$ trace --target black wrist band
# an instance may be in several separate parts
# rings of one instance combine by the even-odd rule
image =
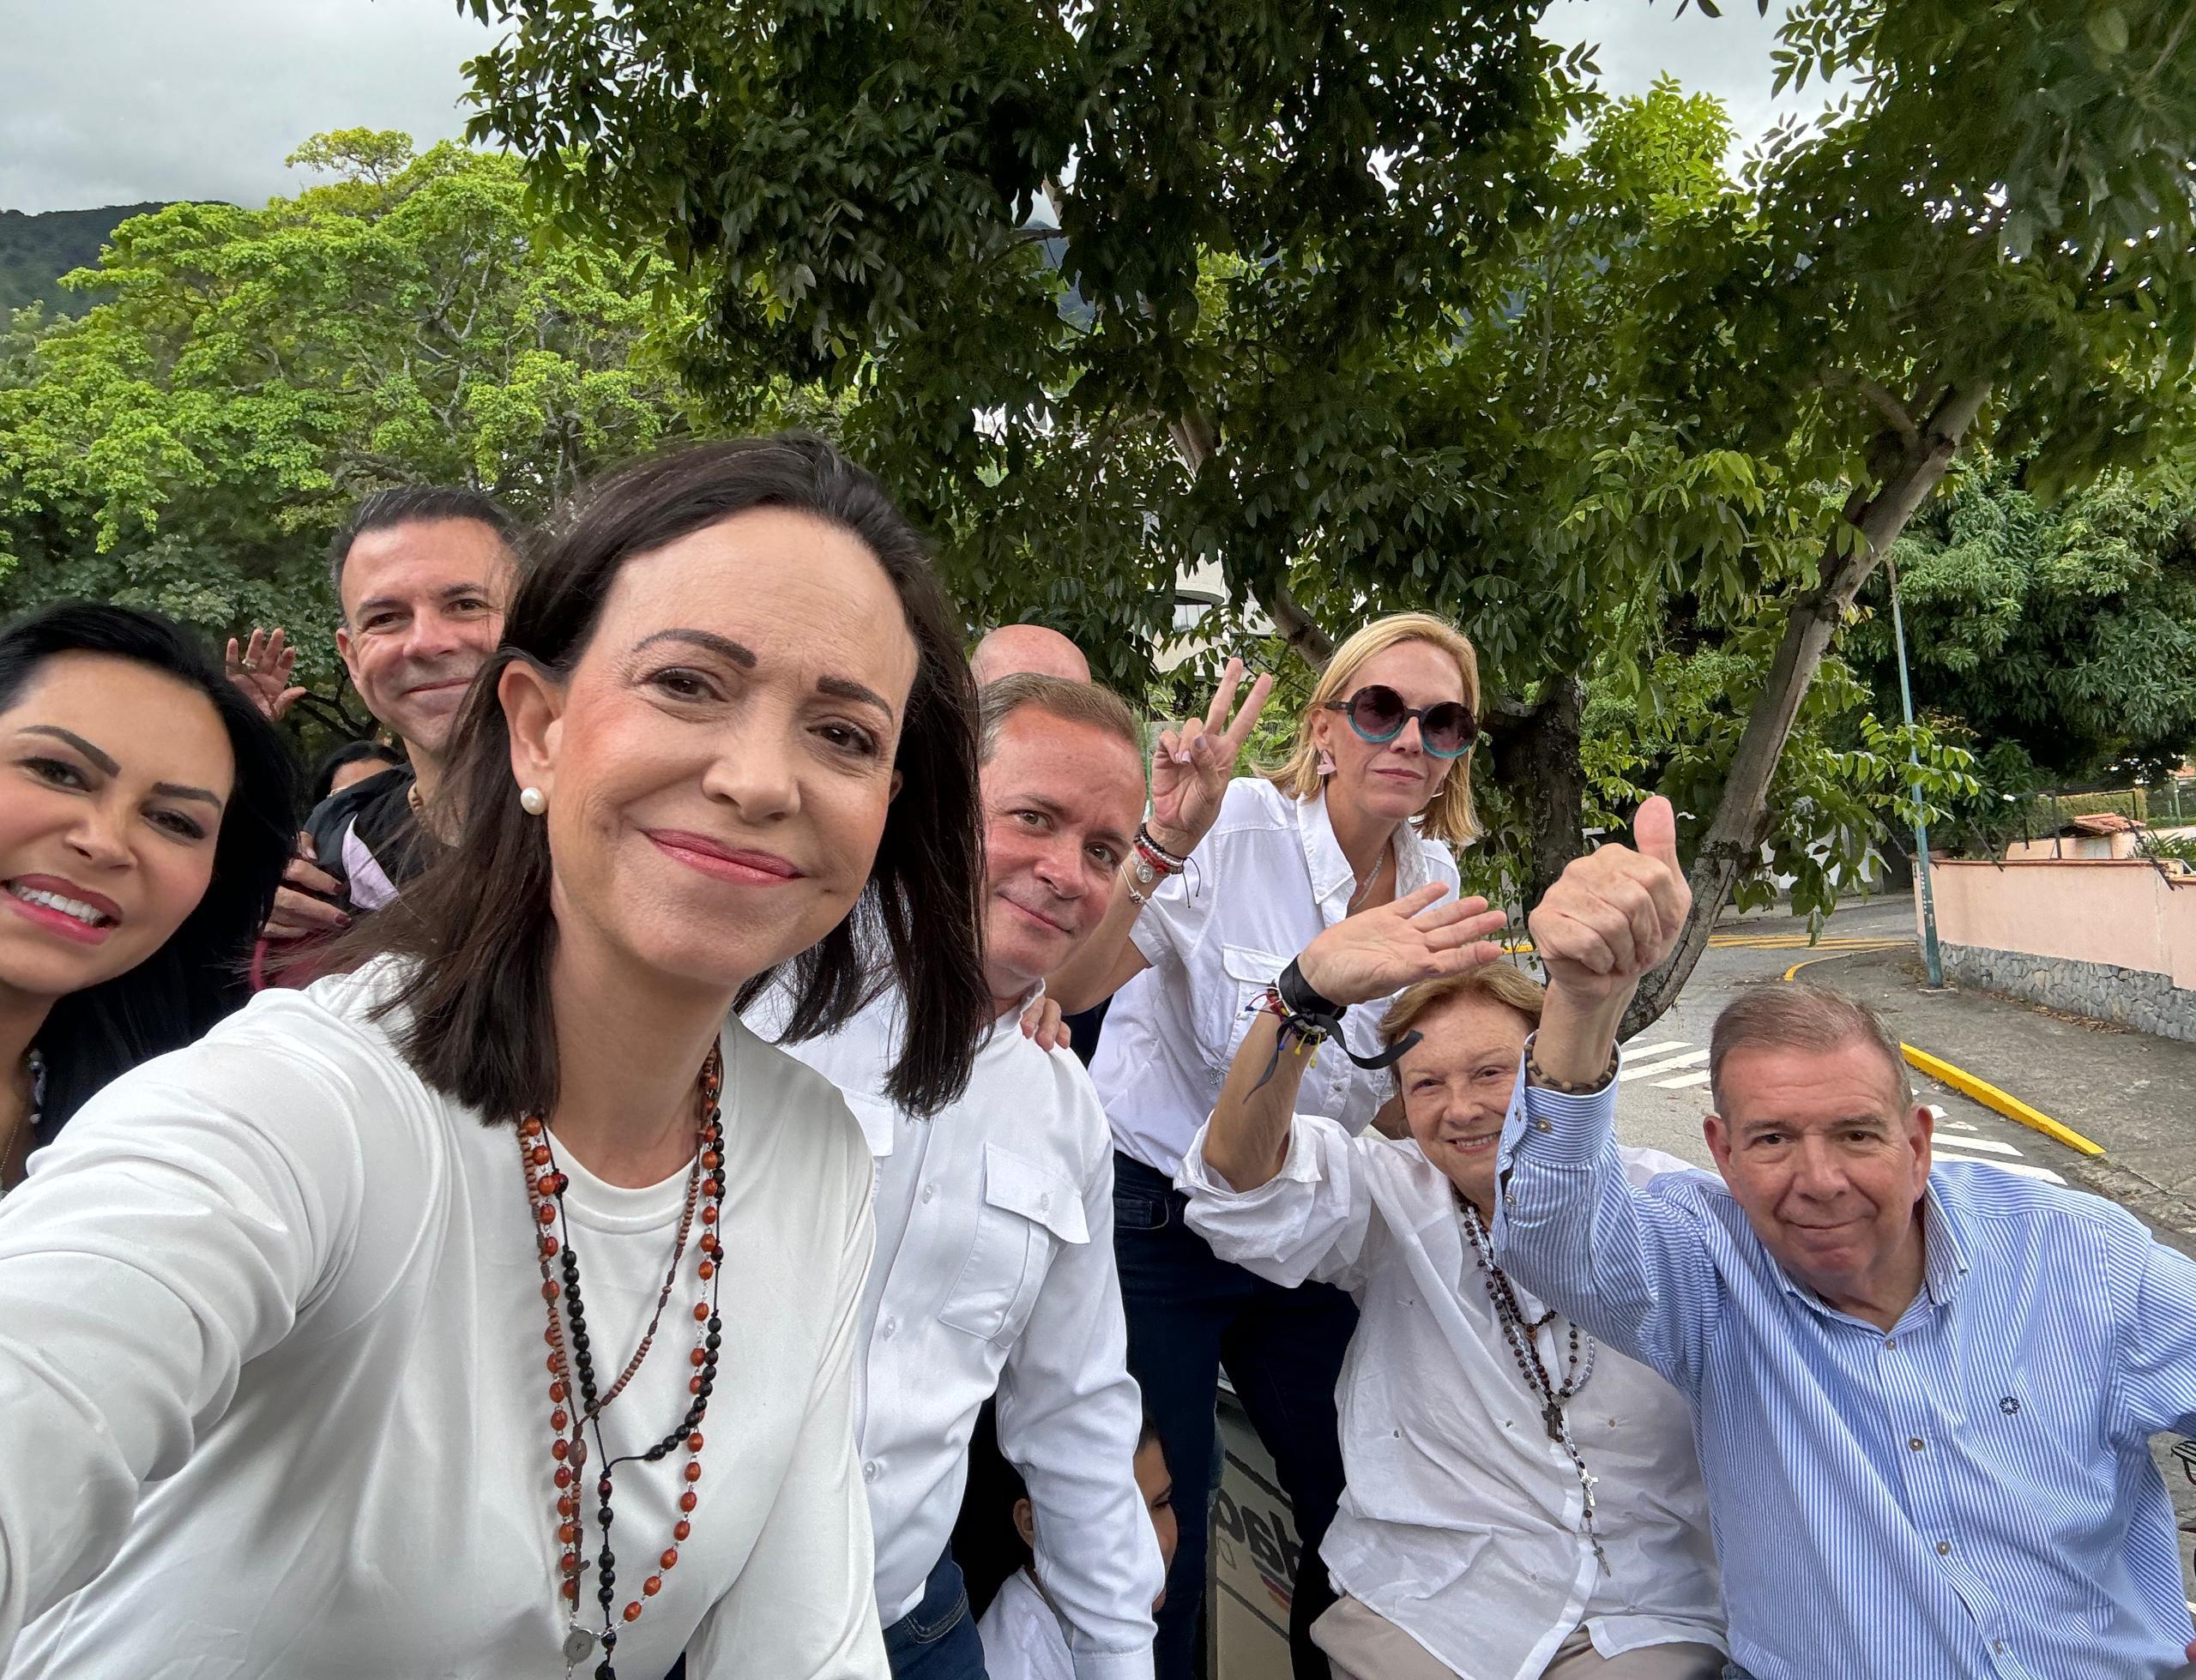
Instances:
[[[1276,979],[1275,993],[1285,1011],[1284,1023],[1307,1028],[1323,1039],[1333,1039],[1354,1064],[1366,1070],[1389,1068],[1423,1039],[1415,1028],[1372,1056],[1359,1056],[1342,1036],[1342,1017],[1348,1006],[1336,1003],[1314,991],[1303,978],[1296,960],[1292,960]],[[1279,1047],[1277,1044],[1275,1057],[1258,1084],[1262,1087],[1270,1077],[1278,1061]]]

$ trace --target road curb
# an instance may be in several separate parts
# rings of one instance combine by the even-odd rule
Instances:
[[[2084,1156],[2100,1157],[2106,1153],[2101,1145],[1970,1072],[1915,1046],[1902,1043],[1901,1051],[1906,1061],[1916,1069],[1949,1086],[1993,1111],[2041,1133]]]

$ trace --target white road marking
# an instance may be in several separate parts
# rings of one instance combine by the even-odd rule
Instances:
[[[1638,1045],[1626,1044],[1622,1047],[1626,1057],[1633,1059],[1687,1048],[1689,1041],[1668,1041],[1663,1043],[1650,1045]]]
[[[1708,1071],[1702,1070],[1672,1079],[1655,1081],[1659,1088],[1679,1089],[1698,1086],[1708,1082],[1711,1076]]]
[[[1625,1067],[1619,1075],[1620,1082],[1661,1074],[1667,1074],[1681,1068],[1708,1060],[1710,1052],[1705,1049],[1692,1051],[1656,1061],[1649,1065]]]
[[[1991,1154],[2018,1157],[2023,1153],[2012,1145],[1978,1136],[1964,1137],[1955,1139],[1937,1139],[1937,1147],[1943,1150],[1956,1153],[1975,1151]]]

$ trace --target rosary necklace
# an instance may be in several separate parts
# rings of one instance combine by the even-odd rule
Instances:
[[[1558,1316],[1552,1309],[1535,1321],[1527,1321],[1511,1285],[1495,1261],[1491,1239],[1477,1207],[1458,1191],[1457,1197],[1476,1260],[1512,1355],[1529,1388],[1542,1404],[1541,1420],[1549,1440],[1565,1453],[1579,1480],[1583,1496],[1583,1525],[1602,1575],[1611,1573],[1596,1522],[1596,1478],[1590,1473],[1572,1434],[1565,1404],[1583,1391],[1593,1373],[1597,1348],[1591,1338],[1584,1338],[1582,1364],[1582,1334],[1575,1322],[1569,1326],[1566,1369],[1560,1386],[1553,1382],[1536,1347],[1536,1335]]]
[[[566,1632],[561,1647],[568,1680],[579,1665],[600,1652],[594,1680],[616,1680],[616,1559],[611,1541],[614,1472],[623,1464],[656,1461],[683,1447],[687,1455],[671,1540],[636,1595],[624,1606],[622,1623],[632,1624],[660,1592],[691,1530],[703,1440],[698,1427],[706,1413],[719,1361],[722,1328],[717,1304],[722,1246],[716,1230],[726,1184],[721,1148],[721,1058],[714,1045],[697,1081],[697,1143],[674,1249],[653,1316],[631,1359],[606,1392],[599,1391],[582,1298],[578,1262],[561,1198],[569,1181],[558,1168],[551,1135],[540,1114],[524,1116],[516,1130],[529,1202],[534,1219],[546,1319],[555,1535],[559,1546],[558,1592],[565,1606]],[[691,1351],[690,1404],[679,1424],[644,1451],[612,1459],[603,1443],[600,1419],[641,1368],[651,1349],[684,1261],[697,1213],[702,1229],[695,1271],[700,1298],[691,1310],[697,1343]],[[602,1624],[599,1630],[580,1627],[578,1602],[586,1565],[580,1552],[584,1530],[578,1490],[588,1460],[589,1430],[601,1465],[595,1484],[600,1545],[594,1569]]]

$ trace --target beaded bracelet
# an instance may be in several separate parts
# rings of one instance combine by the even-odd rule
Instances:
[[[1535,1051],[1529,1046],[1524,1069],[1529,1082],[1559,1094],[1585,1095],[1596,1093],[1608,1087],[1618,1072],[1620,1059],[1618,1051],[1613,1046],[1608,1065],[1597,1078],[1586,1081],[1567,1081],[1556,1079],[1546,1073],[1537,1062]]]

